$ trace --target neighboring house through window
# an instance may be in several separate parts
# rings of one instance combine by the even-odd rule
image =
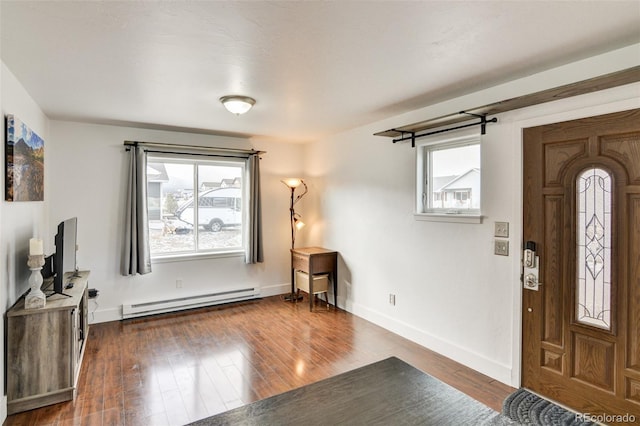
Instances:
[[[462,209],[467,210],[480,208],[479,202],[480,186],[480,171],[477,167],[468,170],[460,175],[454,175],[432,178],[433,182],[433,199],[432,208],[437,209]]]
[[[167,175],[165,166],[161,163],[154,163],[152,164],[147,164],[147,200],[148,216],[150,220],[162,220],[162,185],[170,180]]]

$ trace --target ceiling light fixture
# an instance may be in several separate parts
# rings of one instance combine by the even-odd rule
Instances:
[[[221,102],[228,111],[237,115],[243,114],[249,111],[256,102],[253,98],[245,96],[228,95],[220,98]]]

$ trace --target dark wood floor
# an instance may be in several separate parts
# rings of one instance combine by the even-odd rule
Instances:
[[[309,312],[307,303],[293,304],[282,301],[278,296],[260,300],[134,320],[96,324],[91,326],[78,388],[78,396],[74,402],[63,403],[7,417],[5,425],[181,425],[381,360],[393,355],[464,392],[498,411],[504,399],[514,389],[437,354],[353,315],[339,310]]]

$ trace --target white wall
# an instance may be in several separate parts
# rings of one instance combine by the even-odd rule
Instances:
[[[288,190],[279,180],[290,175],[299,175],[302,169],[302,145],[287,144],[187,133],[151,130],[138,128],[51,121],[48,166],[51,170],[50,191],[51,197],[50,216],[51,224],[55,224],[69,217],[78,216],[78,268],[91,270],[90,287],[100,289],[100,297],[89,305],[91,323],[120,319],[122,303],[140,302],[243,288],[249,285],[261,287],[263,295],[280,294],[286,292],[290,282],[288,240]],[[122,232],[127,162],[123,144],[125,140],[258,149],[266,151],[261,161],[265,263],[245,266],[243,256],[152,264],[153,272],[143,276],[125,277],[120,275],[123,238]],[[183,288],[176,288],[176,279],[183,280]],[[48,237],[53,242],[53,234]]]
[[[43,239],[49,232],[46,210],[50,192],[48,183],[50,174],[47,164],[47,157],[49,153],[49,121],[38,106],[3,62],[0,72],[0,107],[3,119],[2,128],[1,158],[4,164],[5,152],[6,128],[3,118],[8,114],[13,114],[26,124],[45,141],[45,201],[37,202],[8,202],[3,200],[0,204],[0,257],[2,266],[0,268],[0,280],[2,291],[0,291],[0,306],[8,308],[29,288],[28,279],[30,272],[27,266],[29,239],[35,236]],[[0,422],[6,417],[6,395],[4,403],[0,404]],[[4,192],[5,184],[4,165],[0,180],[0,188]],[[0,354],[0,365],[4,365],[4,350]],[[4,325],[0,330],[0,335],[4,341]],[[4,383],[4,367],[0,372],[0,377]]]
[[[393,144],[390,139],[372,136],[376,132],[393,127],[388,120],[361,127],[313,144],[307,152],[307,174],[315,189],[308,208],[318,210],[318,228],[312,230],[311,242],[340,252],[339,286],[339,303],[354,313],[505,383],[519,387],[520,367],[520,253],[522,228],[521,219],[521,134],[522,128],[640,107],[640,83],[609,90],[501,114],[498,123],[489,125],[482,141],[482,211],[484,219],[482,224],[445,223],[418,221],[413,218],[415,182],[415,150],[408,144]],[[494,221],[510,222],[510,255],[506,257],[493,255]],[[389,293],[396,294],[396,306],[389,305]]]

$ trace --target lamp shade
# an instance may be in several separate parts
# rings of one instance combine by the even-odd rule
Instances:
[[[287,179],[283,179],[280,181],[290,188],[294,189],[301,185],[303,181],[299,178],[285,178]]]
[[[305,224],[301,219],[301,215],[298,215],[300,214],[294,212],[293,219],[293,225],[295,226],[296,230],[298,230],[302,229],[305,225]]]
[[[220,98],[221,102],[228,111],[237,115],[243,114],[249,111],[256,102],[254,98],[243,96],[230,95],[228,96],[224,96]]]

